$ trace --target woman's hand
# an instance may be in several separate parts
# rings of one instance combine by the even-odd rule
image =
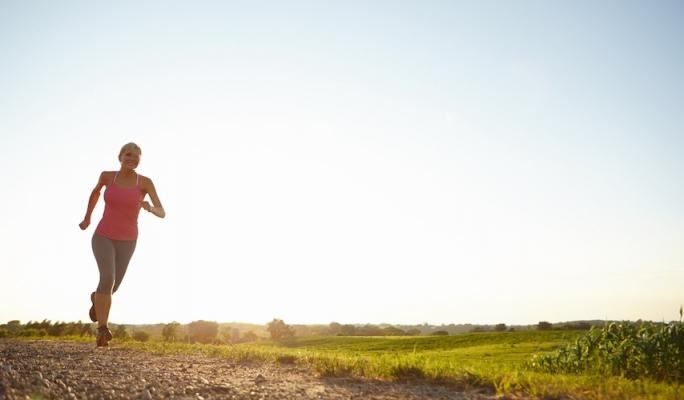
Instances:
[[[165,216],[165,212],[163,208],[161,207],[155,207],[151,205],[148,201],[143,201],[140,207],[160,218],[164,218]]]
[[[81,230],[85,230],[90,224],[90,219],[84,219],[79,225],[79,226]]]
[[[143,200],[141,207],[145,209],[149,212],[160,218],[165,218],[165,211],[157,194],[153,183],[151,179],[144,177],[143,181],[141,186],[145,195],[149,195],[153,205],[152,207],[149,202]]]

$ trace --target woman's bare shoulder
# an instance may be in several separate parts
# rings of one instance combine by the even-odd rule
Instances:
[[[139,174],[140,183],[142,187],[149,187],[151,184],[152,186],[152,181],[149,177]]]
[[[102,183],[109,183],[114,176],[115,176],[116,171],[102,171],[100,175],[100,180],[105,182]]]

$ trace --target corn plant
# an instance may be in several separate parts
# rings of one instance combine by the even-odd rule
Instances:
[[[601,328],[593,328],[586,334],[580,337],[572,344],[553,353],[534,357],[528,364],[531,369],[541,371],[555,373],[572,373],[593,372],[605,375],[620,376],[631,379],[650,378],[657,381],[674,382],[684,382],[684,324],[681,320],[667,324],[658,324],[649,322],[635,323],[625,322],[608,324]]]

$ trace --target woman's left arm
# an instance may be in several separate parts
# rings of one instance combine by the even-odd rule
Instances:
[[[165,211],[157,194],[156,190],[152,181],[149,177],[144,180],[143,187],[144,191],[149,195],[152,201],[153,205],[151,205],[146,201],[142,202],[142,207],[147,211],[152,213],[160,218],[165,218]]]

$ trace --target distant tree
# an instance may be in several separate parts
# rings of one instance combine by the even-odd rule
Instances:
[[[18,320],[11,320],[5,325],[5,329],[9,332],[9,336],[15,336],[19,334],[19,333],[22,329],[21,322]]]
[[[191,322],[188,326],[188,335],[191,342],[209,343],[213,343],[216,339],[219,331],[219,326],[217,322],[211,321],[206,321],[200,320]]]
[[[341,329],[339,334],[337,335],[347,336],[351,336],[356,335],[357,330],[355,326],[350,324],[346,324],[341,326]]]
[[[51,325],[51,321],[46,319],[43,320],[43,321],[39,323],[37,327],[43,329],[45,329],[47,332],[48,329]]]
[[[382,329],[377,326],[371,324],[367,324],[363,326],[356,329],[356,333],[357,335],[366,336],[380,336],[384,335],[384,333],[383,329]]]
[[[247,331],[242,337],[241,341],[246,342],[253,342],[258,340],[258,337],[253,331],[249,330],[251,331]]]
[[[233,343],[239,343],[240,341],[240,329],[238,328],[232,328],[231,331],[230,342]]]
[[[229,326],[220,326],[219,331],[219,339],[221,343],[231,343],[232,339],[231,327]]]
[[[589,322],[578,322],[574,327],[574,329],[581,330],[590,330],[592,326],[591,325]]]
[[[423,333],[418,329],[414,328],[407,331],[406,333],[411,336],[419,336]]]
[[[165,324],[162,330],[162,336],[165,341],[171,342],[175,342],[177,339],[179,323],[174,321],[168,324]]]
[[[125,325],[117,325],[115,329],[113,331],[113,337],[120,340],[125,340],[129,338],[129,335]]]
[[[472,329],[471,328],[471,332],[476,333],[486,332],[488,330],[485,327],[481,326],[477,326]]]
[[[336,322],[333,322],[329,324],[329,327],[328,334],[334,336],[340,334],[342,330],[342,325]]]
[[[439,331],[432,332],[431,335],[436,336],[448,336],[449,334],[449,332],[444,330],[437,330]]]
[[[570,322],[566,323],[561,326],[561,329],[568,330],[588,330],[591,328],[591,324],[587,322],[579,321],[581,322]]]
[[[537,329],[543,331],[547,330],[551,330],[553,326],[552,325],[552,324],[546,321],[540,321],[537,326]]]
[[[147,342],[149,340],[150,336],[151,335],[147,332],[143,331],[136,331],[132,334],[132,338],[137,341],[143,342]]]
[[[10,332],[5,328],[3,327],[1,328],[0,329],[0,338],[6,338],[10,336]]]
[[[393,326],[389,326],[382,329],[383,333],[383,335],[390,336],[406,336],[407,334],[404,330],[397,328]]]
[[[507,327],[506,324],[502,323],[500,323],[495,326],[494,330],[498,332],[502,332],[506,331]]]
[[[272,340],[276,341],[280,341],[286,338],[294,337],[294,332],[292,328],[286,324],[285,324],[283,320],[278,319],[274,319],[266,325],[269,332]]]

